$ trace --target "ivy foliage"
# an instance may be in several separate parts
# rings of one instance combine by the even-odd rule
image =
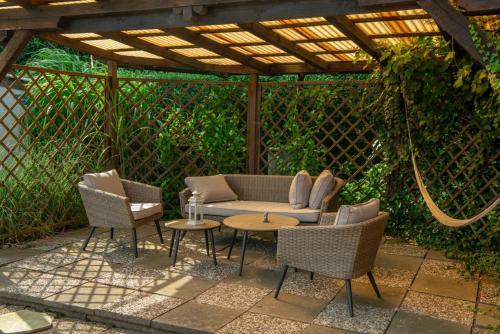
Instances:
[[[427,223],[431,219],[418,193],[408,188],[408,184],[414,184],[410,160],[410,149],[414,152],[428,182],[428,188],[436,202],[452,216],[472,216],[484,206],[484,202],[476,192],[479,187],[493,177],[500,166],[496,158],[498,153],[500,128],[500,71],[499,61],[500,43],[497,35],[485,32],[476,26],[471,26],[472,35],[484,60],[483,65],[466,56],[459,57],[451,45],[440,39],[430,38],[421,38],[414,44],[400,44],[383,50],[380,67],[374,75],[380,81],[382,93],[377,101],[369,106],[374,110],[373,119],[388,168],[385,173],[386,193],[384,197],[384,206],[392,215],[388,232],[398,236],[415,239],[421,244],[444,250],[450,255],[464,259],[469,271],[485,272],[500,278],[500,225],[497,212],[493,212],[487,218],[468,227],[457,229],[446,227],[437,222]],[[457,199],[453,194],[458,191],[465,197]],[[377,184],[375,180],[370,181],[370,172],[365,182]],[[413,137],[411,146],[408,137],[408,129]],[[471,138],[475,138],[475,145],[468,147]],[[461,213],[456,209],[465,204]],[[497,189],[499,185],[497,181],[492,186]]]

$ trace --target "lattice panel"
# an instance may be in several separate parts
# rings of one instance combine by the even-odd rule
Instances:
[[[264,174],[274,174],[283,172],[283,168],[275,168],[276,155],[301,154],[301,145],[307,146],[308,141],[313,141],[313,146],[317,148],[317,164],[319,169],[328,168],[347,180],[353,180],[362,176],[364,171],[375,162],[379,160],[380,152],[374,148],[375,134],[369,120],[369,111],[360,109],[375,97],[376,91],[367,81],[337,81],[333,82],[261,83],[260,87],[262,98],[259,163],[259,171]],[[294,148],[294,135],[300,141],[305,141]],[[291,128],[291,124],[296,124],[298,128],[292,131],[283,131]]]
[[[133,180],[161,186],[164,192],[166,208],[178,210],[178,192],[184,187],[184,176],[205,175],[217,173],[241,173],[245,171],[246,161],[246,134],[247,94],[246,85],[236,82],[206,82],[196,81],[123,79],[119,81],[118,104],[115,120],[117,131],[117,150],[119,154],[121,174]]]
[[[80,176],[85,172],[101,169],[103,164],[104,141],[103,128],[103,114],[105,77],[92,75],[80,74],[16,66],[4,82],[5,86],[0,87],[0,235],[4,240],[12,240],[16,238],[16,233],[30,231],[34,233],[51,231],[62,222],[74,221],[82,212],[76,185]]]

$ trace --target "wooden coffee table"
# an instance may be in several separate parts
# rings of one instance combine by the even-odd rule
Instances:
[[[180,219],[176,220],[173,220],[166,223],[165,227],[172,229],[172,237],[170,245],[169,257],[171,257],[173,252],[173,267],[175,267],[177,257],[178,249],[181,237],[181,234],[184,234],[189,231],[204,231],[205,237],[207,255],[210,256],[209,245],[209,239],[210,237],[211,248],[214,264],[217,265],[215,246],[214,238],[213,234],[213,230],[221,226],[220,222],[214,221],[215,220],[204,219],[202,224],[197,225],[193,225],[187,224],[188,219]]]
[[[223,224],[230,228],[234,229],[233,237],[227,257],[229,260],[235,243],[238,231],[243,231],[243,238],[241,250],[239,275],[241,276],[242,274],[244,259],[248,237],[248,232],[277,232],[279,228],[296,226],[299,224],[299,220],[295,218],[287,216],[275,214],[269,214],[268,218],[269,222],[266,223],[262,222],[263,214],[243,214],[229,217],[224,219]]]

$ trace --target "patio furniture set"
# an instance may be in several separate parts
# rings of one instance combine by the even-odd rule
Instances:
[[[224,226],[234,230],[227,258],[230,259],[239,232],[242,236],[239,269],[239,276],[243,273],[245,255],[250,232],[273,232],[277,243],[277,262],[283,266],[283,271],[275,292],[277,299],[289,267],[310,272],[310,280],[314,279],[314,273],[344,280],[347,293],[347,305],[350,316],[354,316],[352,299],[351,280],[366,274],[377,296],[381,297],[372,273],[375,259],[389,216],[386,212],[379,211],[379,199],[373,199],[361,204],[337,206],[338,200],[344,181],[325,169],[318,177],[312,177],[304,170],[293,176],[245,175],[220,175],[185,178],[187,188],[179,193],[182,218],[166,222],[164,226],[172,231],[169,253],[169,257],[173,256],[172,265],[176,265],[179,244],[187,232],[204,232],[207,257],[212,255],[213,263],[217,267],[214,231]],[[115,228],[131,229],[134,255],[138,257],[136,228],[142,224],[154,221],[161,243],[164,243],[160,221],[163,213],[161,188],[121,179],[115,169],[104,173],[86,174],[78,186],[92,230],[83,244],[84,250],[97,227],[109,228],[111,239]],[[203,201],[195,205],[202,215],[192,216],[191,207],[200,193]]]

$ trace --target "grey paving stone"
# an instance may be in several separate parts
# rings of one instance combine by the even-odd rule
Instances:
[[[24,280],[31,279],[40,275],[42,273],[38,272],[30,271],[25,269],[19,268],[14,268],[2,267],[0,271],[0,291],[5,289],[11,286],[15,285]]]
[[[16,262],[9,264],[8,267],[24,268],[25,269],[42,271],[46,272],[50,271],[54,269],[82,259],[84,257],[75,256],[62,252],[61,253],[52,251],[38,255],[32,256]]]
[[[100,259],[89,258],[75,262],[65,266],[57,268],[50,272],[60,275],[90,280],[94,279],[98,277],[107,275],[123,268],[123,264],[118,264]]]
[[[172,272],[168,272],[163,278],[156,279],[140,288],[141,291],[165,295],[183,299],[190,299],[194,298],[203,292],[217,284],[217,281],[210,280]]]
[[[311,297],[318,299],[322,299],[330,301],[340,290],[344,285],[343,281],[317,274],[314,275],[314,279],[310,281],[310,276],[309,272],[301,271],[295,272],[290,269],[282,287],[283,292],[300,296]],[[276,285],[279,281],[277,279],[275,283]]]
[[[476,320],[475,324],[479,327],[490,328],[495,328],[500,330],[500,308],[496,306],[485,304],[479,304],[477,309]]]
[[[403,270],[412,272],[416,273],[423,261],[423,258],[410,256],[398,255],[390,254],[379,252],[376,257],[375,266],[379,267]]]
[[[315,324],[311,324],[301,333],[306,334],[356,334],[356,332],[348,331],[336,328],[329,327],[316,325]]]
[[[197,303],[193,301],[190,301],[152,320],[152,326],[155,328],[169,330],[175,329],[177,330],[184,329],[180,332],[185,333],[191,332],[187,329],[191,329],[199,331],[214,332],[230,322],[240,315],[243,311],[232,309],[224,308],[216,306]]]
[[[279,298],[275,299],[273,294],[268,295],[253,307],[250,311],[256,313],[304,322],[310,322],[325,308],[328,303],[328,301],[323,300],[310,297],[300,296],[284,293],[280,293]]]
[[[56,318],[53,322],[52,328],[44,331],[40,332],[40,334],[102,334],[108,330],[109,326],[92,322],[85,321],[68,318]]]
[[[45,298],[63,291],[85,283],[83,280],[61,276],[49,273],[44,273],[33,277],[20,280],[14,285],[9,286],[5,288],[6,292],[30,296],[32,297]]]
[[[442,251],[434,250],[430,250],[427,252],[426,259],[430,259],[443,261],[456,262],[456,260],[448,258]]]
[[[239,266],[231,262],[227,262],[219,261],[217,266],[214,266],[212,259],[202,259],[202,260],[190,258],[185,258],[177,263],[176,266],[171,268],[172,271],[184,274],[208,279],[213,280],[220,281],[229,276],[234,275],[238,272]]]
[[[42,331],[51,327],[53,318],[49,315],[45,313],[36,312],[29,310],[21,310],[13,312],[7,313],[0,315],[0,332],[6,334],[29,333],[33,333]]]
[[[500,285],[491,279],[482,279],[481,281],[480,296],[480,302],[493,305],[500,306]]]
[[[400,255],[418,257],[422,258],[426,256],[427,250],[420,246],[408,243],[402,242],[392,239],[387,239],[381,246],[379,250],[381,252],[387,254]]]
[[[300,333],[309,325],[305,323],[272,317],[267,315],[259,314],[248,312],[239,317],[218,331],[217,334],[239,334],[256,333],[279,334],[289,334]]]
[[[12,247],[8,248],[4,248],[0,249],[0,266],[8,264],[17,261],[33,256],[40,254],[42,251],[34,249],[25,249],[17,247]]]
[[[387,332],[387,334],[466,334],[470,333],[470,326],[464,325],[459,323],[446,320],[438,319],[424,315],[402,311],[398,311],[395,315]]]
[[[240,276],[236,274],[227,277],[223,282],[252,286],[260,288],[271,289],[275,289],[279,281],[281,274],[279,271],[263,269],[247,266],[244,269],[244,274]]]
[[[378,286],[382,285],[391,287],[404,288],[408,288],[411,284],[416,273],[413,271],[399,269],[393,268],[379,267],[375,267],[372,272],[373,275]],[[371,284],[367,275],[363,275],[363,276],[354,280],[354,281],[369,284]]]
[[[416,278],[411,287],[412,290],[442,296],[455,298],[474,302],[477,296],[478,282],[474,280],[470,280],[450,278],[445,276],[441,277],[424,274],[419,273]]]

